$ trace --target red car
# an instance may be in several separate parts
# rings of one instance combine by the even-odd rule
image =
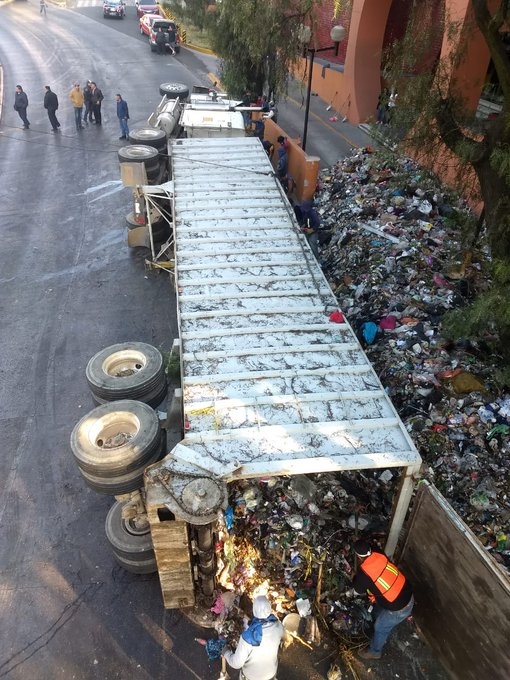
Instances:
[[[148,36],[153,25],[154,21],[161,19],[161,16],[157,14],[145,14],[140,17],[139,22],[140,33]]]
[[[175,41],[173,44],[174,53],[180,53],[181,39],[177,31],[177,27],[174,21],[166,19],[157,15],[146,15],[140,19],[140,24],[144,23],[150,26],[150,29],[148,33],[150,49],[154,52],[157,51],[156,34],[160,27],[166,32],[171,28],[175,33]],[[145,33],[145,28],[141,27],[141,31]]]
[[[159,15],[159,7],[158,3],[142,4],[137,0],[136,7],[137,17],[140,18],[147,14],[155,15]]]

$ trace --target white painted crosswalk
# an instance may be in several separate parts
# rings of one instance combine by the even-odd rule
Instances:
[[[103,3],[103,0],[67,0],[68,6],[72,5],[73,7],[78,8],[102,7]],[[126,7],[135,6],[134,0],[132,3],[125,3]]]
[[[73,5],[77,8],[100,7],[102,7],[103,3],[102,0],[74,0]]]

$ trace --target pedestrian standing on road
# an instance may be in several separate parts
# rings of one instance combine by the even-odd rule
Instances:
[[[76,130],[78,131],[84,129],[82,122],[82,116],[84,101],[84,95],[82,91],[78,82],[75,82],[73,87],[69,94],[69,98],[74,108]]]
[[[354,550],[361,562],[353,580],[353,590],[359,594],[368,594],[369,599],[374,605],[375,622],[374,627],[374,634],[369,646],[359,651],[359,655],[363,660],[381,659],[381,653],[391,631],[400,623],[409,617],[413,609],[414,599],[411,587],[405,576],[383,553],[372,551],[370,544],[364,540],[357,540],[353,546]]]
[[[121,131],[121,135],[118,139],[128,139],[129,133],[128,121],[129,117],[128,105],[126,101],[121,98],[123,97],[119,94],[116,94],[117,110],[117,118],[118,116]]]
[[[27,118],[26,112],[28,107],[28,98],[21,85],[16,85],[14,108],[17,112],[23,123],[23,129],[29,129],[30,124]]]
[[[40,0],[40,14],[42,14],[46,15],[46,11],[47,5],[45,0]]]
[[[278,666],[278,653],[280,644],[284,631],[282,624],[271,612],[271,605],[265,596],[258,596],[253,603],[253,618],[248,627],[240,636],[235,652],[225,648],[223,655],[230,666],[235,669],[240,669],[239,680],[275,680]]]
[[[171,51],[173,56],[175,56],[176,31],[174,27],[170,24],[168,30],[165,34],[166,39],[167,41],[166,45],[167,44]]]
[[[47,111],[47,113],[53,132],[59,132],[60,124],[56,116],[56,112],[58,109],[58,98],[56,94],[51,89],[49,85],[45,85],[44,107]]]
[[[158,53],[160,54],[164,54],[165,50],[166,38],[164,30],[163,32],[163,27],[160,26],[156,34],[155,40],[157,48]]]
[[[102,91],[97,87],[96,83],[92,81],[90,85],[91,93],[91,101],[92,113],[94,117],[94,124],[101,126],[102,122],[101,107],[103,99],[104,99]]]
[[[85,88],[83,88],[84,102],[85,113],[83,121],[88,126],[88,121],[92,122],[93,118],[92,117],[92,102],[91,81],[88,79]]]

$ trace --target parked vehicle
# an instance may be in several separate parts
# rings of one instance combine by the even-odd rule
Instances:
[[[149,34],[149,43],[151,51],[157,51],[156,38],[156,34],[161,26],[166,33],[170,29],[174,30],[176,37],[174,45],[174,49],[177,54],[180,50],[181,39],[177,31],[177,27],[174,21],[158,17],[152,21]]]
[[[142,4],[137,0],[136,4],[136,9],[137,17],[140,18],[147,14],[159,15],[159,3],[144,3]]]
[[[160,15],[156,14],[146,14],[141,16],[139,20],[139,27],[140,33],[149,36],[150,31],[154,22],[161,19]]]
[[[123,19],[125,16],[125,3],[121,0],[104,0],[103,7],[103,18],[113,17]]]

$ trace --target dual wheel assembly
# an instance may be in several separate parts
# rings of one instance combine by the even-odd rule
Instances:
[[[105,524],[106,534],[117,562],[125,569],[137,573],[151,573],[157,571],[150,530],[143,503],[143,477],[145,468],[161,459],[166,454],[166,432],[161,428],[157,412],[152,407],[161,403],[168,391],[162,355],[157,349],[144,343],[130,342],[111,346],[94,355],[87,365],[86,376],[93,399],[98,406],[81,419],[73,429],[70,442],[73,455],[85,482],[98,493],[117,496],[131,494],[138,498],[138,512],[122,512],[129,503],[117,501],[109,511]]]
[[[146,127],[132,130],[129,134],[130,145],[122,147],[118,152],[119,163],[144,163],[148,185],[158,184],[168,177],[168,141],[165,131],[157,127]],[[165,209],[161,212],[155,210],[150,216],[150,220],[152,235],[152,243],[156,249],[167,241],[171,234],[170,220],[165,218]],[[170,100],[185,99],[189,96],[189,88],[181,83],[160,83],[159,90],[160,94]],[[126,224],[129,232],[147,226],[147,216],[144,210],[136,215],[134,211],[126,215]],[[128,243],[131,247],[142,246],[148,247],[147,236],[128,234]]]

